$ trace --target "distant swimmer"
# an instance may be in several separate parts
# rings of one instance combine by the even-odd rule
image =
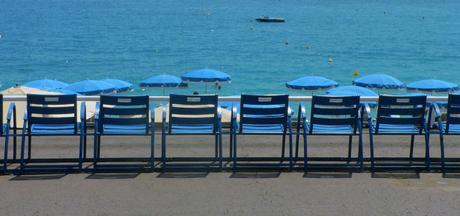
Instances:
[[[329,57],[328,59],[328,63],[331,64],[333,63],[333,61],[332,57]]]

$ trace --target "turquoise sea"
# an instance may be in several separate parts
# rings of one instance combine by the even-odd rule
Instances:
[[[288,91],[285,87],[285,82],[304,75],[320,75],[336,80],[342,85],[352,84],[354,70],[359,70],[360,74],[388,73],[406,82],[427,78],[445,79],[460,84],[460,0],[402,0],[396,1],[370,0],[202,0],[35,0],[0,0],[0,81],[3,88],[37,79],[47,78],[70,82],[88,79],[116,78],[129,81],[137,85],[139,81],[153,75],[165,73],[180,75],[189,69],[210,68],[224,71],[232,75],[232,82],[223,87],[221,94],[226,95],[245,93],[278,93],[305,94],[298,91]],[[263,15],[286,18],[287,23],[257,23],[253,19]],[[177,92],[190,92],[204,89],[203,85],[195,84],[189,89]],[[133,93],[161,94],[161,90],[142,91],[138,87]],[[334,62],[328,63],[330,57]]]

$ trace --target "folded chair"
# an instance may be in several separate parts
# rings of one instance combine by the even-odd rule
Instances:
[[[166,110],[163,110],[162,142],[161,165],[163,170],[195,170],[222,169],[222,134],[221,115],[218,106],[218,99],[217,95],[199,95],[201,96],[176,95],[172,94],[170,97],[168,123],[166,120]],[[172,162],[167,156],[167,145],[166,138],[173,135],[205,135],[214,136],[215,142],[214,157],[210,159],[212,160],[211,164],[195,163],[186,163]]]
[[[371,120],[370,109],[367,105],[366,108],[366,112],[368,113],[369,121],[374,123],[369,125],[370,150],[371,170],[373,172],[377,169],[392,170],[405,170],[409,169],[414,170],[429,169],[430,164],[429,141],[429,132],[425,118],[425,114],[427,101],[426,96],[380,96],[379,99],[377,114],[375,123]],[[374,135],[385,135],[410,136],[411,138],[410,152],[409,157],[410,163],[382,163],[376,164],[374,154]],[[423,136],[425,139],[425,153],[424,164],[420,165],[413,164],[413,155],[415,136]],[[393,158],[385,158],[389,160]]]
[[[231,145],[230,152],[232,155],[233,167],[233,171],[237,171],[239,166],[246,169],[258,169],[263,168],[272,169],[287,168],[292,169],[293,165],[292,133],[291,120],[291,114],[288,106],[289,102],[289,95],[241,95],[240,110],[240,117],[239,122],[237,117],[236,108],[233,109],[231,125],[231,134],[230,138]],[[239,162],[240,158],[237,153],[238,146],[237,137],[240,135],[277,136],[282,136],[281,153],[281,157],[279,158],[279,162],[271,163],[243,163]],[[285,159],[285,152],[286,136],[289,136],[289,156],[287,165],[284,163]]]
[[[315,167],[324,168],[343,168],[362,169],[363,162],[362,139],[362,128],[360,116],[361,105],[360,104],[360,96],[347,96],[343,97],[337,96],[313,96],[312,101],[310,118],[309,122],[306,118],[305,108],[301,104],[299,107],[299,114],[297,126],[296,141],[296,160],[298,159],[299,143],[299,137],[301,133],[304,141],[304,153],[303,157],[304,163],[304,170]],[[307,145],[309,136],[348,136],[348,155],[346,163],[336,164],[326,163],[328,164],[308,164],[308,147]],[[358,155],[356,158],[356,164],[350,164],[352,151],[352,141],[354,136],[358,136],[359,141],[358,150]]]
[[[456,135],[460,135],[460,95],[450,94],[448,97],[448,104],[440,103],[433,103],[430,109],[430,119],[431,121],[431,116],[433,109],[437,122],[437,126],[439,130],[440,143],[441,163],[441,168],[443,173],[449,170],[460,170],[460,163],[446,163],[445,151],[444,140],[444,136]],[[442,121],[442,114],[440,108],[446,105],[447,107],[447,117],[445,122]]]
[[[1,125],[0,130],[0,136],[4,137],[5,140],[4,145],[3,167],[3,173],[7,173],[8,171],[7,167],[8,165],[8,155],[9,145],[10,131],[13,130],[13,161],[17,160],[16,159],[17,154],[16,150],[17,146],[17,131],[16,133],[17,125],[16,110],[15,103],[11,102],[7,114],[6,124],[3,124],[3,95],[0,95],[0,121]]]
[[[104,96],[100,96],[100,104],[97,104],[95,119],[94,148],[94,152],[93,171],[108,171],[112,172],[125,171],[138,171],[143,169],[148,166],[152,169],[154,168],[154,136],[155,132],[154,127],[154,113],[150,114],[151,121],[149,124],[149,115],[150,111],[149,106],[149,96]],[[101,136],[150,136],[150,151],[148,159],[148,164],[98,164],[101,160],[101,148],[103,145],[101,142]]]
[[[22,133],[21,153],[20,164],[20,174],[27,172],[64,172],[77,171],[81,170],[84,157],[84,153],[86,150],[85,142],[86,138],[85,130],[86,132],[85,114],[86,112],[85,103],[81,103],[81,123],[77,122],[77,95],[29,95],[27,97],[27,109],[24,116],[24,121]],[[28,165],[31,160],[32,146],[32,137],[37,136],[79,136],[79,150],[76,164],[71,163],[51,165]],[[27,158],[25,157],[26,146],[26,140],[28,141]],[[75,160],[71,159],[72,163]]]

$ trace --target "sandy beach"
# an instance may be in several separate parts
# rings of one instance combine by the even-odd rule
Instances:
[[[444,177],[439,173],[379,173],[372,175],[368,172],[358,173],[336,172],[310,172],[306,174],[300,171],[290,172],[243,172],[236,174],[224,171],[207,173],[196,172],[188,173],[116,173],[92,174],[88,173],[70,174],[24,175],[20,176],[6,175],[0,176],[0,209],[4,216],[13,215],[460,215],[460,175],[451,174]],[[124,156],[129,157],[137,156],[144,157],[148,154],[148,138],[111,137],[103,140],[102,155],[106,157]],[[195,136],[189,137],[179,136],[169,138],[170,144],[168,154],[172,156],[211,156],[213,151],[211,139]],[[59,138],[61,139],[37,138],[34,142],[33,157],[71,157],[76,154],[77,139]],[[248,136],[240,139],[240,156],[278,156],[279,150],[278,138]],[[310,156],[346,156],[346,145],[338,143],[346,139],[318,137],[311,139],[312,146]],[[408,154],[409,138],[401,137],[383,137],[376,139],[380,147],[376,153],[388,156],[404,156]],[[448,138],[449,156],[459,155],[460,148],[454,144],[456,138]],[[439,156],[437,136],[432,136],[432,157]],[[422,137],[416,141],[416,156],[423,156],[423,148]],[[224,135],[224,155],[228,153],[228,137]],[[365,147],[369,145],[365,136]],[[159,147],[159,138],[155,146]],[[366,157],[369,151],[365,148]]]

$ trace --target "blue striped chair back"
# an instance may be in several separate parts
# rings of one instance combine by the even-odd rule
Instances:
[[[39,95],[27,94],[27,108],[28,126],[29,132],[32,128],[32,125],[51,125],[55,126],[64,125],[72,125],[75,132],[77,131],[77,95]]]
[[[311,134],[316,124],[317,125],[342,126],[346,125],[354,128],[354,132],[356,132],[356,125],[358,118],[358,114],[360,106],[360,96],[345,96],[341,97],[337,96],[313,96],[312,100],[312,104],[310,122],[311,122],[310,129]]]
[[[447,133],[451,124],[460,124],[460,95],[454,94],[449,94],[448,99],[447,114],[446,129]]]
[[[100,98],[99,131],[104,132],[105,127],[117,128],[121,129],[128,128],[131,126],[135,126],[142,129],[145,128],[145,132],[147,133],[149,128],[149,96],[113,96],[101,95]]]
[[[218,118],[218,95],[180,95],[170,94],[169,115],[169,134],[175,126],[184,127],[211,127],[214,134],[217,130]]]
[[[285,131],[286,129],[288,112],[289,96],[287,95],[241,95],[240,110],[240,125],[239,130],[241,134],[245,125],[250,126],[259,125],[263,126],[276,125],[280,125]]]
[[[421,132],[425,119],[425,114],[427,98],[426,96],[395,96],[381,95],[379,99],[377,114],[376,132],[378,132],[380,124],[399,125],[415,125],[419,127]]]

